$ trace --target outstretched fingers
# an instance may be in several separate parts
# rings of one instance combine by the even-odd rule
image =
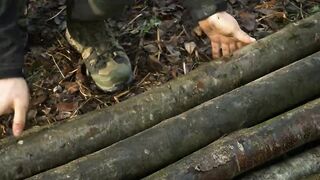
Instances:
[[[251,37],[246,33],[242,30],[241,29],[237,31],[236,31],[233,36],[234,36],[235,39],[243,43],[248,44],[252,43],[256,41],[256,39]]]
[[[211,41],[212,51],[212,55],[214,59],[222,57],[221,56],[221,48],[220,43]]]
[[[230,51],[229,44],[223,43],[221,46],[223,56],[228,57],[226,56],[230,56]]]
[[[237,46],[235,42],[233,42],[229,44],[230,52],[232,53],[236,51],[237,50]]]

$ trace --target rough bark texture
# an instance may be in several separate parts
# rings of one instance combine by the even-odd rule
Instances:
[[[293,24],[287,27],[283,30],[268,37],[251,46],[245,48],[233,57],[230,62],[220,66],[213,62],[204,65],[188,75],[151,91],[132,98],[115,106],[101,111],[90,113],[81,117],[76,118],[72,121],[41,131],[36,134],[31,134],[21,139],[20,144],[10,141],[0,146],[5,148],[0,149],[0,177],[7,178],[23,178],[34,174],[60,165],[108,146],[118,141],[126,138],[155,125],[163,120],[181,113],[193,107],[251,81],[302,58],[319,50],[320,46],[319,34],[320,30],[320,13],[298,23]],[[24,145],[20,145],[22,141]]]
[[[245,176],[240,180],[285,180],[302,179],[310,176],[317,173],[320,173],[320,146],[319,146],[312,149],[297,155],[291,158],[284,161],[262,169]],[[318,110],[317,126],[320,128],[320,107]],[[320,129],[317,130],[320,131]]]
[[[157,179],[216,179],[218,180],[231,179],[240,174],[263,163],[287,152],[292,149],[304,144],[320,138],[320,99],[312,102],[256,126],[236,132],[212,143],[208,146],[194,153],[146,178],[146,180]],[[278,179],[276,174],[280,175],[277,170],[282,170],[281,179],[285,179],[286,175],[283,171],[290,169],[291,177],[298,174],[292,168],[303,161],[301,157],[299,160],[295,160],[294,164],[286,163],[287,168],[281,167],[271,167],[268,172],[255,174],[251,179]],[[316,157],[320,153],[319,149],[308,154],[305,158],[310,161],[304,163],[300,170],[309,171],[319,170],[320,162],[319,160],[320,156]],[[312,168],[307,166],[312,164]]]
[[[30,136],[35,135],[40,132],[43,131],[45,131],[51,128],[52,126],[52,124],[48,124],[50,125],[38,126],[36,126],[26,131],[17,139],[16,137],[12,136],[5,138],[0,140],[0,150],[8,146],[16,144],[19,140],[22,140],[29,137]],[[58,122],[54,124],[57,126],[64,122]]]
[[[303,178],[300,179],[303,180],[320,180],[320,172],[317,173]]]
[[[248,127],[259,123],[300,103],[320,95],[320,78],[319,74],[320,64],[320,52],[266,76],[240,88],[202,104],[186,112],[162,122],[155,126],[136,135],[119,142],[109,147],[87,156],[83,157],[65,165],[48,171],[32,178],[33,179],[62,179],[70,177],[74,179],[98,179],[103,176],[106,179],[134,179],[142,177],[151,173],[205,146],[225,134],[244,127]],[[310,130],[310,136],[305,137],[304,141],[312,140],[315,134],[314,130]]]

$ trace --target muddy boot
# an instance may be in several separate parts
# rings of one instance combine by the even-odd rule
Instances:
[[[102,90],[106,92],[112,92],[118,90],[127,84],[131,82],[132,78],[132,72],[131,65],[129,59],[124,50],[119,44],[113,35],[112,31],[104,21],[90,22],[77,22],[69,21],[66,36],[68,41],[75,49],[81,53],[83,59],[86,66],[87,70],[98,87]]]

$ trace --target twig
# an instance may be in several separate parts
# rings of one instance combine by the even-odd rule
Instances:
[[[134,18],[125,26],[122,27],[121,30],[122,31],[126,29],[128,28],[126,27],[128,27],[133,23],[140,17],[144,14],[141,13],[139,14]]]
[[[115,103],[120,103],[119,99],[115,96],[112,98],[117,102]]]
[[[130,90],[126,90],[128,91],[125,91],[115,96],[116,97],[119,99],[120,98],[130,93]]]
[[[49,91],[52,91],[52,89],[43,87],[34,83],[32,83],[32,86],[34,86],[41,89]]]
[[[121,30],[125,30],[127,27],[133,23],[144,14],[141,13],[139,14],[130,21],[127,25],[122,28],[121,29]],[[145,7],[139,12],[143,12],[146,8],[147,10],[147,7]]]
[[[91,98],[86,99],[88,100],[84,100],[86,101],[82,103],[74,112],[71,116],[70,118],[74,118],[81,108],[91,100],[93,99]]]
[[[105,106],[106,107],[110,106],[106,103],[106,102],[99,99],[99,96],[94,96],[94,99]]]
[[[158,47],[159,51],[157,53],[157,58],[159,62],[160,60],[160,59],[163,49],[162,51],[161,42],[161,37],[159,28],[157,28],[157,40],[156,40]]]
[[[151,74],[152,73],[148,73],[137,85],[138,88]]]
[[[286,15],[282,12],[275,12],[277,13],[270,14],[262,17],[258,19],[257,18],[257,22],[259,22],[265,19],[273,17],[277,17],[280,13],[282,16],[282,18],[287,19]]]
[[[79,86],[79,90],[81,94],[85,97],[86,100],[88,96],[89,98],[93,95],[90,93],[90,89],[81,83],[79,82],[77,82]],[[89,93],[90,94],[85,94],[87,93],[83,91],[88,91]]]
[[[302,18],[304,18],[304,17],[303,13],[307,14],[302,8],[301,5],[302,5],[301,3],[299,8],[295,3],[294,3],[290,1],[288,2],[297,8],[300,9],[300,13],[302,13],[301,16],[302,14]]]
[[[185,35],[189,38],[190,38],[190,36],[184,25],[182,25],[183,31]],[[179,36],[183,36],[181,35],[183,34],[179,35]]]
[[[186,75],[188,71],[186,66],[186,62],[183,62],[183,70],[185,75]]]
[[[56,61],[53,55],[52,55],[48,53],[45,53],[51,57],[58,70],[63,78],[64,80],[65,78],[65,76],[56,62]]]
[[[46,20],[47,21],[48,21],[52,20],[58,16],[65,10],[66,10],[66,6],[62,6],[64,7],[56,14],[52,17]]]
[[[303,20],[305,18],[303,12],[302,3],[300,1],[300,13]]]
[[[56,53],[64,57],[71,62],[72,62],[71,58],[64,54],[60,52],[58,52]]]

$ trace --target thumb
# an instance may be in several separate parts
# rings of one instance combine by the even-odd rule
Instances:
[[[242,30],[241,29],[239,30],[234,34],[234,38],[240,41],[241,42],[248,44],[252,43],[256,41],[256,39],[251,37],[246,33]]]
[[[212,26],[208,20],[201,20],[203,21],[199,21],[199,23],[198,23],[201,30],[208,36],[210,36],[213,31]]]
[[[14,111],[13,128],[12,126],[13,131],[13,135],[16,136],[16,137],[21,135],[25,126],[26,117],[28,106],[21,103],[16,103],[15,107],[13,108],[15,109]]]

